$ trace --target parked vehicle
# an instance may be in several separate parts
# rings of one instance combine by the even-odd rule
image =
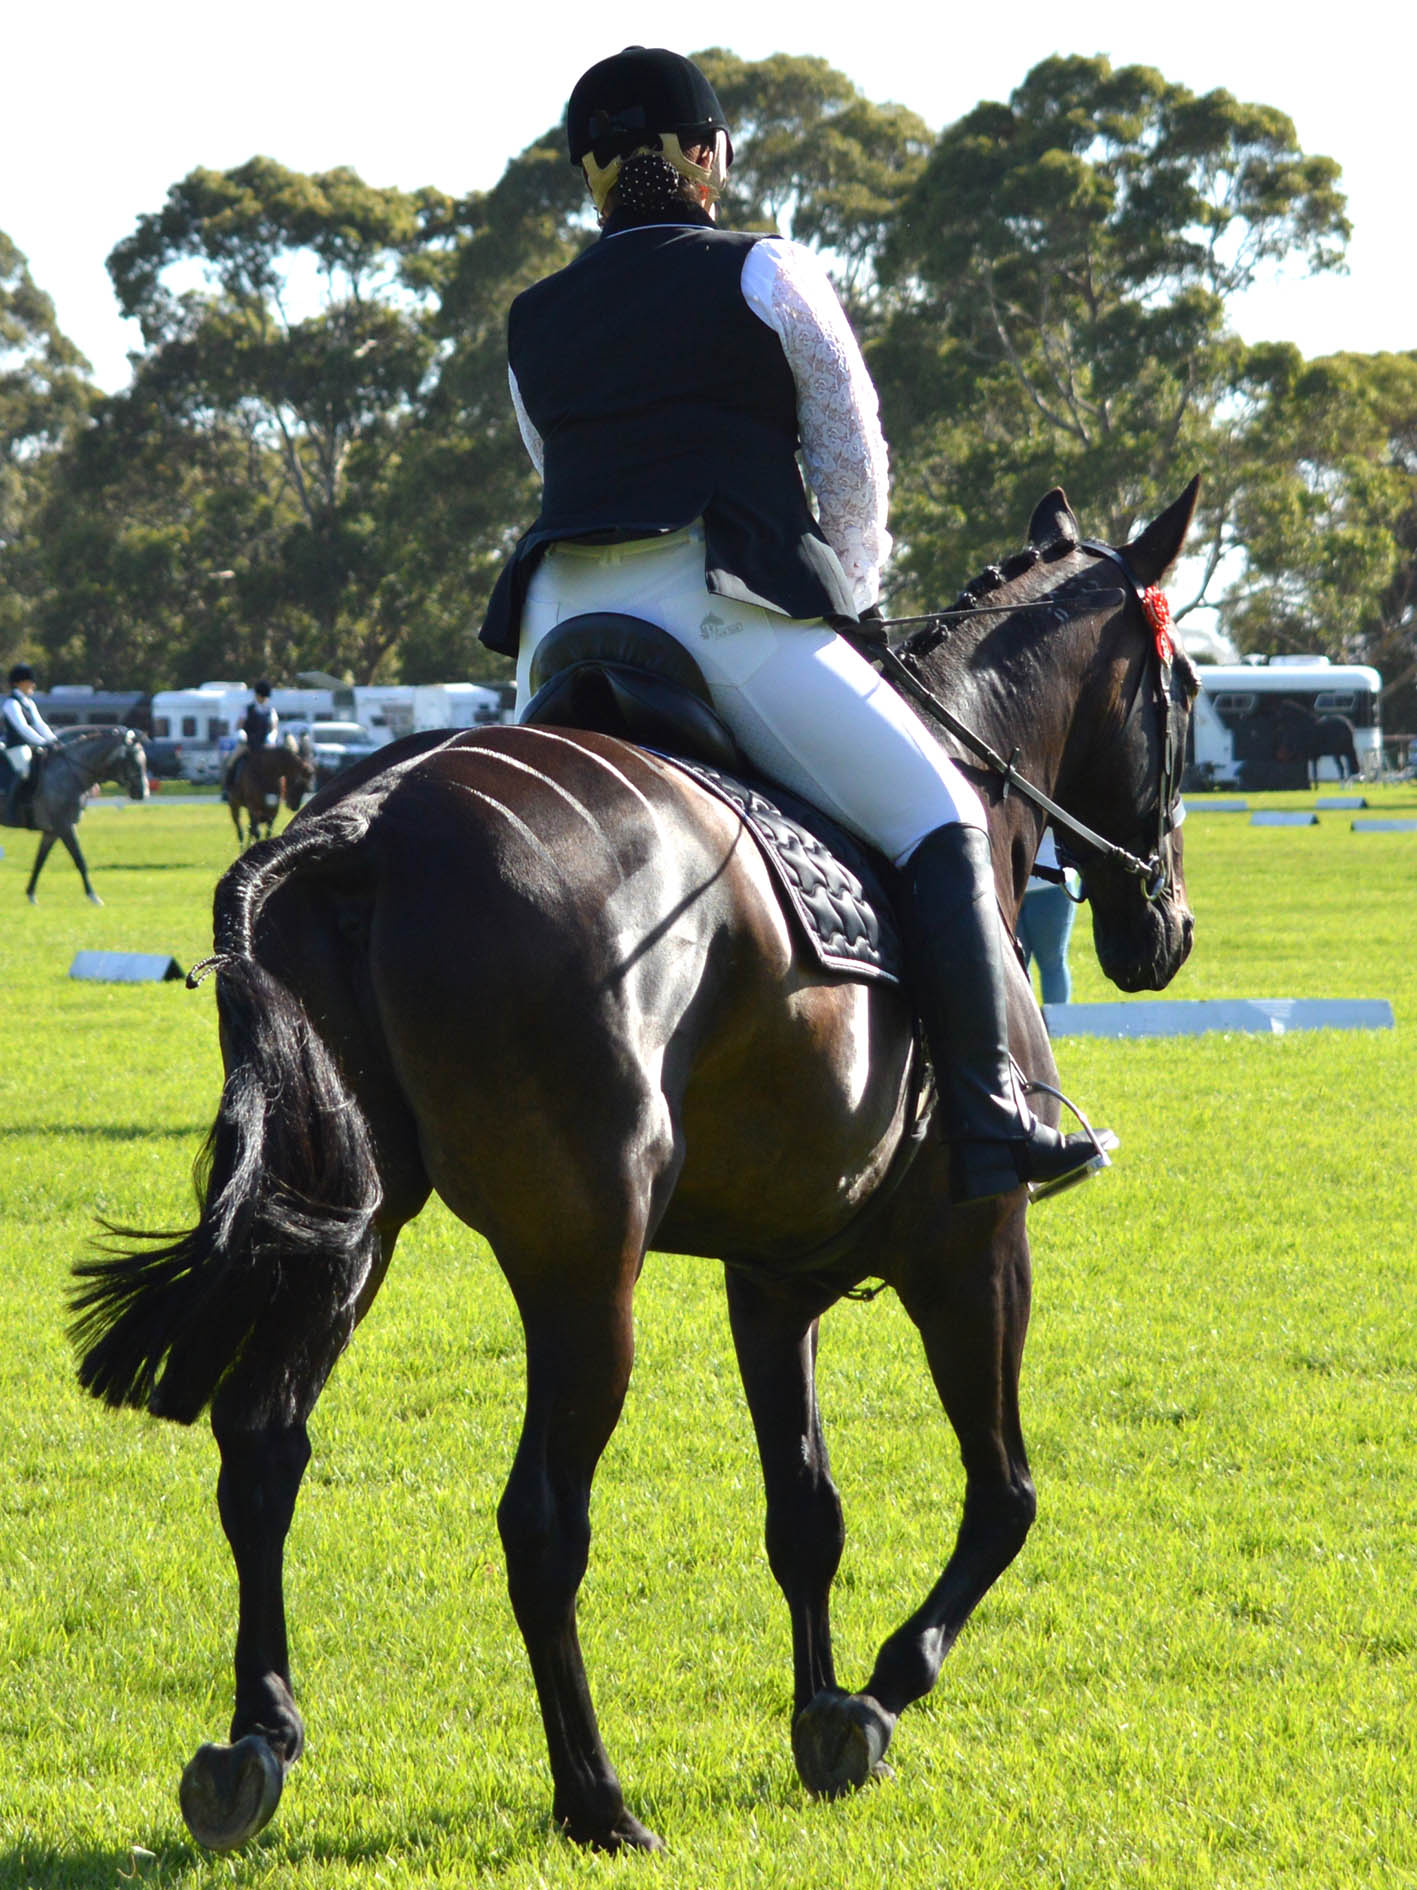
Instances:
[[[1251,789],[1304,787],[1314,780],[1343,780],[1352,770],[1375,779],[1382,770],[1381,676],[1370,666],[1332,664],[1322,656],[1274,658],[1231,665],[1199,665],[1200,689],[1190,725],[1185,786],[1187,791],[1238,786]]]
[[[143,743],[149,777],[158,780],[172,780],[184,778],[182,772],[183,742],[179,739],[144,736]]]

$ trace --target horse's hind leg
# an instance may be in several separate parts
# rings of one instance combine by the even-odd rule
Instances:
[[[828,1598],[844,1543],[841,1504],[831,1474],[815,1389],[818,1314],[823,1302],[788,1286],[766,1287],[743,1273],[729,1270],[726,1283],[732,1332],[763,1471],[766,1506],[766,1547],[770,1566],[788,1604],[793,1638],[794,1718],[821,1692],[835,1690]]]
[[[934,1381],[958,1440],[967,1478],[963,1514],[953,1552],[924,1603],[882,1646],[866,1688],[859,1694],[823,1692],[799,1717],[793,1739],[802,1781],[813,1791],[832,1796],[864,1784],[877,1768],[902,1710],[932,1690],[942,1663],[974,1607],[1022,1547],[1037,1507],[1018,1412],[1018,1381],[1030,1302],[1029,1258],[1021,1205],[1010,1204],[992,1229],[978,1209],[979,1234],[958,1236],[951,1260],[892,1270],[891,1280],[921,1334]]]
[[[527,1389],[524,1427],[498,1514],[513,1608],[527,1648],[545,1729],[553,1781],[553,1815],[568,1837],[599,1849],[662,1849],[660,1840],[626,1810],[619,1781],[600,1737],[583,1662],[576,1624],[576,1596],[588,1562],[590,1490],[594,1471],[621,1411],[633,1359],[632,1289],[640,1254],[617,1266],[614,1282],[597,1281],[594,1264],[531,1275],[499,1253],[523,1314],[527,1348]]]
[[[92,885],[84,854],[79,845],[75,831],[71,826],[61,829],[59,836],[80,875],[86,895],[90,902],[99,905],[104,904]]]

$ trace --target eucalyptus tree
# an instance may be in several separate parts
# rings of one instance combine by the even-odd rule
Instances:
[[[1238,494],[1234,529],[1244,564],[1223,605],[1228,627],[1242,647],[1277,652],[1311,651],[1377,665],[1387,684],[1385,719],[1390,727],[1417,728],[1417,351],[1368,355],[1344,353],[1306,362],[1295,348],[1275,346],[1253,360],[1254,404],[1244,444],[1251,470]]]
[[[0,655],[17,650],[30,633],[29,604],[33,586],[32,547],[23,530],[24,515],[36,499],[48,457],[83,416],[95,392],[88,380],[88,362],[59,327],[52,299],[34,283],[26,258],[4,232],[0,230],[0,574]]]
[[[937,597],[1025,519],[1041,487],[1060,481],[1105,536],[1120,542],[1153,497],[1214,462],[1227,431],[1226,399],[1244,373],[1245,350],[1227,322],[1227,305],[1262,272],[1291,263],[1318,270],[1339,266],[1348,230],[1335,162],[1301,152],[1292,123],[1282,112],[1216,91],[1199,96],[1144,66],[1113,67],[1107,58],[1056,57],[1036,65],[1006,103],[983,102],[944,132],[885,236],[880,272],[896,304],[874,357],[899,468],[901,566],[917,593]],[[1223,481],[1204,495],[1210,529],[1223,535],[1233,489]]]
[[[109,268],[123,314],[138,319],[145,346],[136,375],[135,396],[224,450],[243,442],[266,513],[266,530],[235,545],[218,568],[230,568],[248,615],[284,613],[308,622],[321,665],[371,675],[397,644],[404,628],[396,599],[386,596],[380,510],[436,359],[428,318],[436,301],[440,263],[454,239],[454,202],[432,188],[411,193],[368,185],[346,167],[306,176],[260,156],[230,171],[195,170],[111,253]]]

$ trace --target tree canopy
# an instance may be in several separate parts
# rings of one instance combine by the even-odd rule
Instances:
[[[1322,270],[1338,265],[1348,230],[1333,160],[1305,157],[1284,114],[1215,92],[1200,98],[1147,67],[1114,68],[1106,58],[1054,57],[1036,66],[1006,104],[984,103],[943,133],[885,237],[880,266],[897,300],[876,355],[891,439],[920,475],[901,501],[902,575],[937,593],[950,571],[983,551],[1001,516],[1022,516],[1041,485],[1060,480],[1094,529],[1120,541],[1152,502],[1210,460],[1227,395],[1243,372],[1244,350],[1226,321],[1226,303],[1264,268],[1289,261]],[[942,503],[953,522],[942,531],[932,524]],[[1218,513],[1207,485],[1212,530]]]
[[[1396,671],[1413,664],[1417,355],[1304,360],[1286,344],[1247,349],[1229,323],[1233,298],[1265,271],[1340,267],[1348,229],[1337,164],[1303,152],[1282,110],[1179,86],[1151,68],[1071,56],[1043,60],[1004,103],[986,101],[938,135],[901,106],[871,101],[822,59],[781,55],[754,63],[719,48],[699,54],[735,128],[726,222],[782,232],[823,251],[868,352],[891,448],[897,556],[888,579],[891,606],[927,609],[1014,543],[1042,491],[1061,482],[1093,531],[1119,539],[1200,470],[1202,585],[1238,572],[1219,604],[1245,645],[1364,653]],[[263,156],[228,171],[193,170],[110,256],[117,304],[141,326],[131,388],[101,400],[11,245],[0,243],[0,642],[46,652],[56,676],[156,686],[218,672],[314,668],[417,680],[502,673],[475,638],[488,590],[537,497],[506,392],[505,315],[513,295],[594,240],[594,220],[557,126],[510,160],[495,187],[466,197],[375,187],[345,167],[305,176]]]

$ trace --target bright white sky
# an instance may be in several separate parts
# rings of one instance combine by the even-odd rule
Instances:
[[[1339,160],[1354,228],[1348,278],[1295,278],[1255,293],[1236,315],[1246,339],[1289,338],[1311,356],[1343,348],[1366,351],[1417,347],[1410,216],[1414,171],[1404,98],[1417,38],[1407,9],[1363,0],[1307,16],[1244,0],[1201,0],[1164,9],[1135,0],[1085,0],[1082,6],[1014,0],[962,7],[914,0],[727,0],[678,12],[630,0],[609,11],[564,3],[444,6],[435,1],[246,0],[237,6],[151,0],[132,6],[81,0],[66,7],[13,6],[4,18],[6,160],[0,179],[0,221],[108,391],[125,385],[136,329],[120,320],[104,266],[108,254],[192,167],[228,168],[260,153],[303,172],[349,165],[373,185],[436,186],[454,195],[493,184],[507,160],[558,120],[573,79],[593,61],[635,40],[689,50],[715,43],[749,59],[780,51],[822,55],[873,100],[905,103],[937,131],[984,98],[1003,99],[1037,61],[1054,52],[1108,55],[1116,63],[1146,63],[1199,92],[1218,87],[1287,112],[1305,150]]]

